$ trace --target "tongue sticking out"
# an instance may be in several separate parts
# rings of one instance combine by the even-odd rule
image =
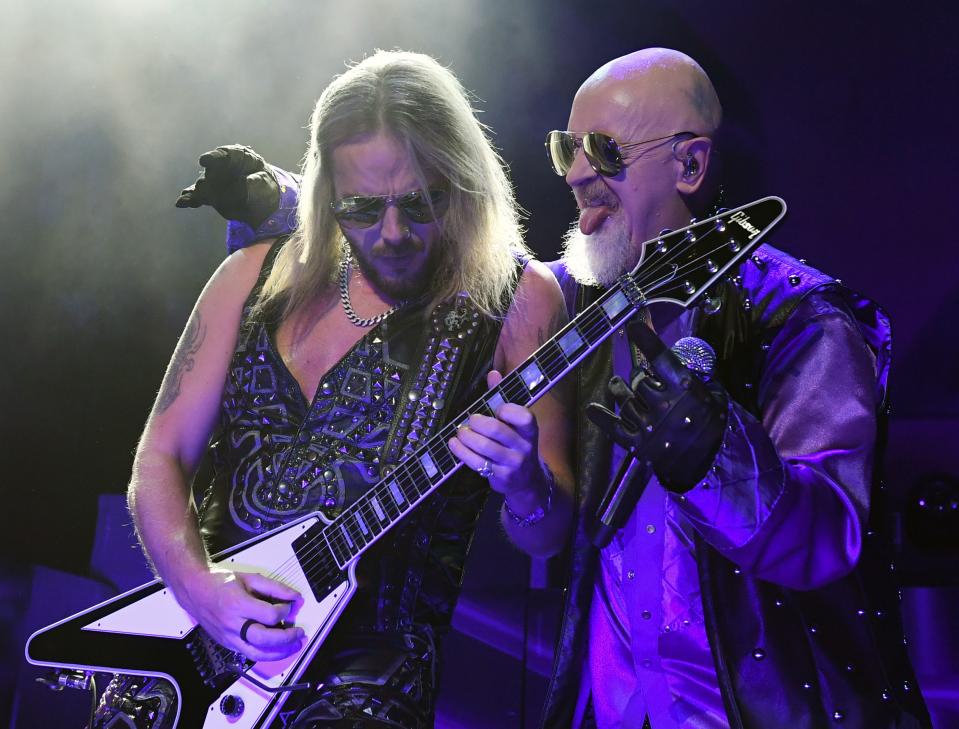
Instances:
[[[580,214],[579,223],[580,232],[584,235],[590,235],[604,222],[611,212],[609,207],[605,206],[596,206],[583,209]]]

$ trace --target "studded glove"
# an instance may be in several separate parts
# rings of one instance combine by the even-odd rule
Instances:
[[[675,354],[666,347],[653,330],[640,321],[632,321],[627,328],[629,340],[645,356],[647,364],[632,370],[629,385],[618,375],[609,381],[608,389],[616,404],[618,414],[597,403],[587,404],[586,413],[597,426],[622,447],[633,452],[635,458],[651,463],[659,481],[669,490],[683,494],[703,479],[714,459],[723,439],[728,401],[725,390],[716,383],[707,383],[687,368]]]

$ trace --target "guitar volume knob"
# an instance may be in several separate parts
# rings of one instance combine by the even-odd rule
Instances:
[[[234,717],[238,717],[244,712],[244,701],[238,696],[228,694],[221,699],[220,706],[220,710],[225,716]]]

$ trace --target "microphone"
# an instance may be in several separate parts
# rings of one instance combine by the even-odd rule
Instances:
[[[714,372],[716,363],[716,354],[712,347],[704,340],[696,337],[689,336],[679,339],[670,349],[687,368],[699,375],[702,380],[708,382]]]
[[[623,527],[645,489],[652,471],[652,465],[644,459],[641,447],[627,452],[597,511],[595,529],[590,541],[600,549],[607,546],[617,531]],[[707,382],[715,371],[716,357],[714,350],[707,342],[699,338],[690,336],[679,339],[670,349],[688,369]]]

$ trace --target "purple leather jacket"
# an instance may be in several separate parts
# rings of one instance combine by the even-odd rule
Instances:
[[[879,307],[797,260],[769,246],[761,246],[722,290],[723,306],[713,317],[696,312],[693,332],[713,344],[719,359],[716,375],[750,423],[730,437],[709,480],[724,483],[733,496],[720,503],[689,494],[681,509],[697,531],[695,547],[706,627],[730,727],[788,727],[797,729],[842,726],[880,728],[932,726],[905,651],[896,591],[890,579],[891,564],[882,536],[881,486],[872,479],[877,454],[882,450],[891,340],[888,318]],[[564,616],[543,721],[548,729],[570,726],[584,658],[586,628],[598,559],[585,528],[606,489],[612,445],[577,408],[577,514]],[[577,375],[577,402],[609,402],[605,386],[612,372],[609,342],[586,360]],[[748,533],[714,528],[709,507],[721,504],[760,514],[758,530]],[[550,264],[563,288],[571,315],[589,303],[599,290],[578,286],[559,262]],[[736,524],[726,512],[719,522]]]

